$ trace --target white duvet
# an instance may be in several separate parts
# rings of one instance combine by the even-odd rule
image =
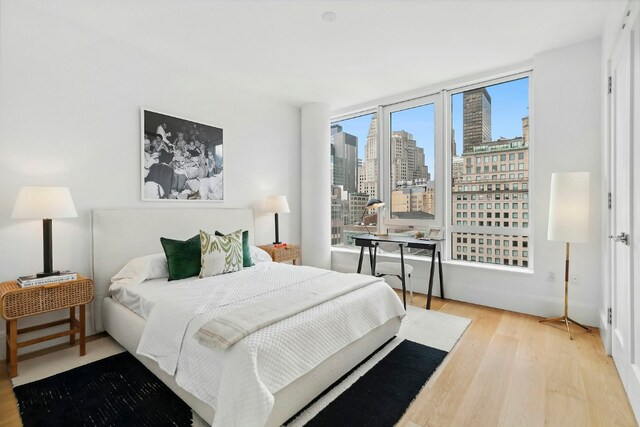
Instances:
[[[162,369],[174,376],[179,385],[213,407],[215,414],[213,426],[261,426],[266,423],[274,403],[274,394],[315,367],[324,360],[346,346],[392,318],[404,316],[404,311],[398,297],[384,281],[371,277],[371,284],[292,316],[253,333],[226,350],[221,350],[202,345],[195,337],[196,332],[205,323],[220,313],[256,303],[290,291],[310,286],[321,276],[344,274],[326,270],[275,263],[261,263],[239,272],[202,279],[187,279],[178,281],[152,280],[137,285],[122,287],[114,292],[113,297],[148,320],[137,352],[156,361]]]

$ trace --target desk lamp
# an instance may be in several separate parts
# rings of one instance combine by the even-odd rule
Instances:
[[[377,209],[384,206],[385,204],[384,202],[376,198],[371,198],[367,203],[364,210],[363,209],[362,218],[362,222],[364,225],[366,229],[368,234],[372,234],[371,233],[367,226],[365,222],[364,217],[368,209]]]

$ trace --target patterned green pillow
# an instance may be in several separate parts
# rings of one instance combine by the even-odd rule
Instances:
[[[243,247],[243,267],[250,267],[254,265],[251,258],[249,239],[249,231],[245,229],[242,233]],[[214,231],[216,236],[223,236],[224,234],[218,231]]]
[[[224,236],[216,236],[200,230],[201,257],[201,263],[200,278],[238,271],[243,268],[242,229]]]

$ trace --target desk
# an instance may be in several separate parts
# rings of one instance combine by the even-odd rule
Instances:
[[[404,278],[404,262],[403,247],[406,246],[410,248],[423,249],[430,251],[432,260],[431,264],[428,288],[426,309],[430,309],[436,256],[438,261],[441,298],[445,299],[443,288],[443,275],[440,250],[437,250],[438,241],[417,239],[409,236],[390,235],[380,236],[371,234],[353,235],[355,245],[361,247],[360,252],[357,273],[361,272],[365,246],[368,249],[372,275],[375,275],[375,269],[378,245],[383,242],[388,243],[398,243],[400,250],[400,259],[402,275]],[[403,285],[403,301],[406,308],[406,299],[405,294],[406,290]]]

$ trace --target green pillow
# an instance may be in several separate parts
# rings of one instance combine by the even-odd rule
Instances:
[[[201,267],[201,255],[200,236],[199,234],[185,241],[169,239],[162,237],[160,239],[162,245],[166,256],[169,274],[169,281],[176,280],[199,275]]]
[[[243,267],[250,267],[254,265],[251,258],[250,252],[249,237],[249,233],[247,229],[242,232],[242,240],[243,262]],[[223,236],[226,235],[218,231],[214,231],[216,236]]]

